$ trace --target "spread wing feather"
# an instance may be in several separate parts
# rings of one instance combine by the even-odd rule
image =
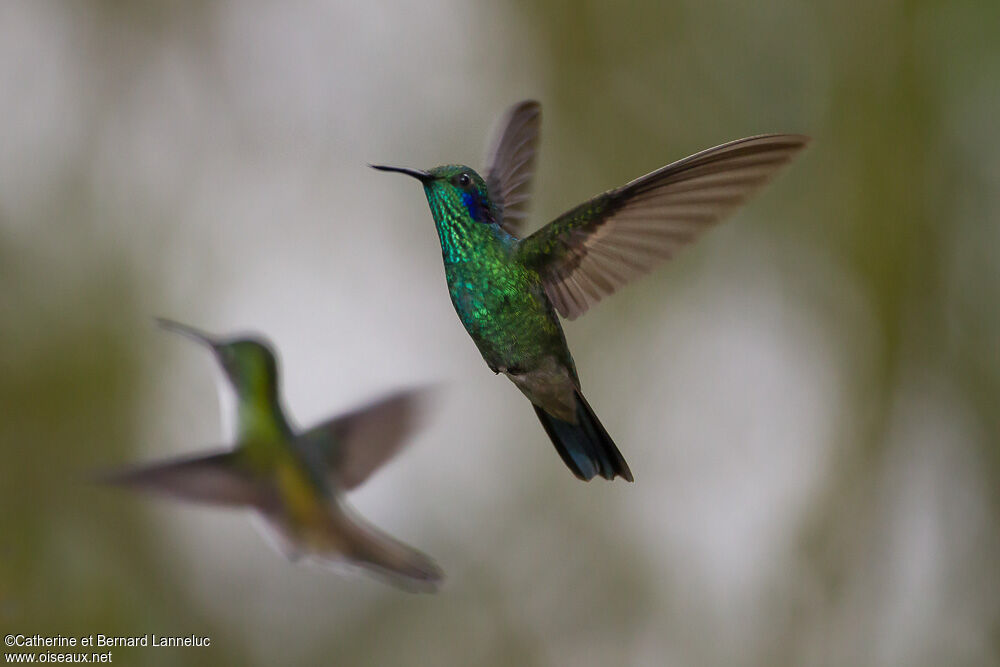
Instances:
[[[509,234],[520,236],[529,205],[541,120],[541,107],[538,102],[527,100],[510,107],[498,123],[493,142],[487,153],[486,182],[490,197],[500,210],[501,225]]]
[[[538,271],[550,300],[563,317],[574,319],[634,278],[649,271],[722,219],[758,190],[799,152],[810,141],[802,135],[774,134],[745,138],[702,151],[598,196],[565,213],[543,228],[520,242],[517,253],[522,262]]]
[[[333,481],[343,490],[350,490],[361,484],[375,471],[401,450],[407,438],[415,429],[420,416],[425,391],[409,390],[391,394],[349,413],[318,424],[301,435],[298,440],[308,454],[316,456],[325,464]]]
[[[273,505],[274,500],[264,487],[239,463],[236,453],[230,450],[207,455],[201,455],[130,467],[99,475],[96,480],[104,483],[134,488],[183,500],[233,507],[250,506],[265,509]]]

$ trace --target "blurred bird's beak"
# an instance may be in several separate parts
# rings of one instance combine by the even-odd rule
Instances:
[[[369,165],[373,168],[377,170],[389,172],[396,172],[408,175],[424,183],[426,183],[433,179],[433,176],[429,173],[422,170],[400,167],[381,165]]]
[[[194,328],[184,324],[164,318],[155,318],[160,327],[166,330],[174,332],[207,346],[214,350],[218,342],[213,336]]]

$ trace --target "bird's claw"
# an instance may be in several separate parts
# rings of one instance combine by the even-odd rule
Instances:
[[[488,364],[489,368],[496,374],[498,375],[502,373],[508,375],[521,375],[524,371],[520,367],[516,366],[495,366],[491,364]]]

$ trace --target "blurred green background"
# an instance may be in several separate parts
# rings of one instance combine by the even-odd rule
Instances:
[[[808,665],[1000,665],[1000,262],[1000,39],[1000,4],[992,1],[766,2],[713,1],[444,3],[146,2],[17,0],[0,4],[0,509],[0,630],[28,634],[195,634],[213,637],[211,649],[116,649],[117,664]],[[488,129],[506,106],[527,96],[542,100],[545,117],[533,217],[537,225],[585,198],[702,148],[763,131],[804,132],[816,139],[807,153],[744,210],[671,263],[566,327],[588,397],[635,471],[636,484],[580,483],[567,473],[517,389],[489,373],[451,310],[430,215],[417,185],[366,169],[371,161],[426,167],[454,161],[480,166]],[[93,469],[203,449],[220,440],[212,363],[204,351],[153,329],[154,315],[174,317],[217,332],[260,330],[281,352],[288,408],[304,425],[400,385],[443,380],[447,387],[428,427],[405,453],[350,499],[363,515],[437,558],[450,578],[436,597],[406,595],[367,578],[347,578],[283,562],[240,514],[159,502],[90,486]]]

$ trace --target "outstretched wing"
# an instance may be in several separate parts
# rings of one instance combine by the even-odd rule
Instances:
[[[563,317],[573,319],[632,279],[647,272],[722,219],[761,187],[807,145],[809,138],[799,135],[775,134],[745,138],[702,151],[598,196],[569,211],[519,243],[518,256],[521,261],[539,272],[550,300]]]
[[[304,432],[299,439],[301,444],[319,457],[326,465],[332,480],[340,489],[349,490],[361,484],[378,468],[400,451],[408,435],[414,430],[419,420],[421,403],[424,392],[416,389],[394,393],[345,415],[328,420]]]
[[[219,453],[131,467],[99,475],[97,481],[110,484],[134,488],[183,500],[226,506],[251,506],[265,509],[271,500],[263,487],[237,464],[232,450]]]
[[[536,151],[541,121],[541,107],[538,102],[527,100],[510,107],[498,123],[495,131],[493,143],[487,153],[486,170],[486,183],[491,200],[497,205],[501,212],[501,227],[513,236],[519,236],[525,219],[530,198]]]

